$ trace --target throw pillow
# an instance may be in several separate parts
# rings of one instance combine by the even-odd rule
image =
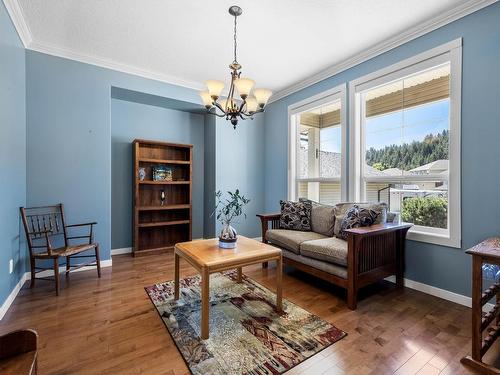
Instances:
[[[295,202],[282,200],[280,203],[281,208],[280,225],[280,229],[285,229],[305,231],[311,231],[311,213],[312,205],[310,201]]]
[[[302,202],[307,201],[311,202],[312,206],[311,213],[311,231],[330,237],[332,237],[334,232],[335,216],[334,211],[335,207],[333,206],[326,205],[313,201],[309,200],[305,198],[300,198],[299,201]]]
[[[347,240],[348,236],[346,231],[344,230],[348,229],[367,226],[373,225],[376,221],[380,213],[377,212],[371,209],[360,208],[358,205],[354,205],[352,208],[347,211],[343,218],[340,226],[340,230],[338,238],[345,240]]]
[[[349,209],[356,205],[361,208],[372,210],[379,214],[376,219],[374,223],[375,224],[383,223],[387,222],[387,204],[383,202],[377,203],[363,203],[346,202],[335,205],[335,211],[334,236],[339,237],[342,220]]]

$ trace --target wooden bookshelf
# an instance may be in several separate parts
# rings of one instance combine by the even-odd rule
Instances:
[[[136,139],[133,143],[133,171],[134,181],[133,204],[133,256],[139,256],[172,251],[175,243],[189,241],[192,237],[192,175],[193,145],[188,145],[153,141],[149,140]],[[153,181],[153,170],[154,166],[164,166],[172,170],[172,181]],[[141,181],[139,177],[139,168],[145,168],[145,178]],[[161,190],[165,192],[165,200],[161,201]]]

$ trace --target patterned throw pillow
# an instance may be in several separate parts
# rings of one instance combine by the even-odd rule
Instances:
[[[285,229],[305,231],[311,231],[311,213],[312,205],[310,201],[303,201],[299,202],[285,201],[281,200],[280,203],[281,207],[280,226],[281,229]]]
[[[340,230],[338,237],[347,241],[348,235],[345,231],[347,229],[369,226],[374,224],[381,212],[376,212],[375,210],[371,209],[360,208],[358,205],[354,205],[351,209],[348,210],[342,219]]]

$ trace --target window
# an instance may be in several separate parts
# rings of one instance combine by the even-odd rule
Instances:
[[[303,197],[326,204],[334,204],[342,201],[347,193],[344,179],[346,162],[343,148],[345,144],[345,116],[343,106],[345,95],[345,85],[290,107],[290,146],[289,169],[289,199],[296,200]]]
[[[351,86],[355,109],[353,115],[353,166],[352,194],[355,200],[387,202],[390,210],[399,214],[403,222],[415,223],[408,238],[446,245],[460,247],[460,143],[459,139],[460,133],[460,55],[458,47],[438,53],[431,57],[416,58],[397,65],[397,69],[389,68],[353,82]]]

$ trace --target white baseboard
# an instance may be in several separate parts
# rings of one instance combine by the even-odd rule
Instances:
[[[126,254],[131,253],[132,251],[132,247],[124,247],[126,248],[122,248],[112,249],[111,252],[111,256],[115,255]]]
[[[0,308],[0,321],[1,321],[12,304],[17,296],[22,287],[26,281],[31,280],[31,272],[25,272],[10,294],[9,295]],[[48,277],[53,276],[54,273],[53,270],[44,270],[44,271],[37,273],[37,277]],[[112,266],[112,259],[107,260],[101,260],[101,268]],[[74,271],[75,272],[90,270],[95,270],[95,267],[87,266],[88,267],[83,267]],[[59,270],[61,274],[64,273],[66,269],[65,266],[60,266]]]
[[[23,275],[19,281],[9,295],[0,308],[0,321],[1,321],[15,299],[24,284],[29,278],[30,274],[27,272],[23,274]]]
[[[472,305],[472,298],[462,295],[446,290],[429,285],[405,278],[404,281],[404,286],[436,297],[456,303],[470,308]],[[494,305],[489,303],[484,306],[484,310],[488,311],[492,309]],[[392,276],[385,279],[386,280],[395,283],[395,276]]]

